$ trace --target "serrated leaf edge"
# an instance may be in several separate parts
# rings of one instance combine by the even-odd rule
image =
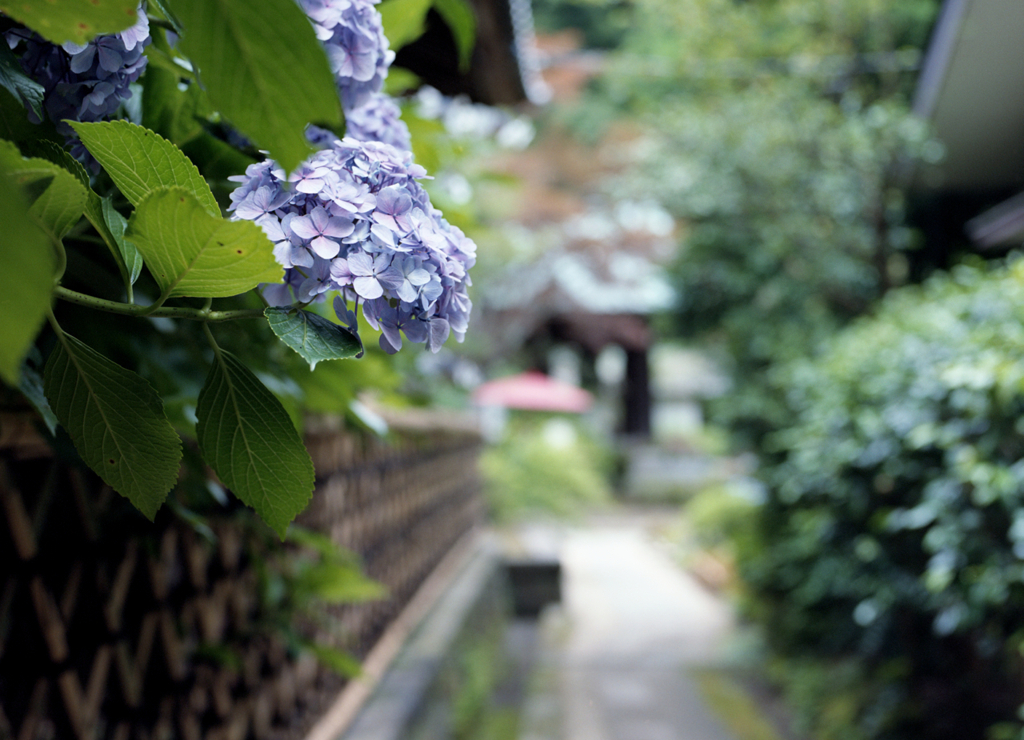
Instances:
[[[324,361],[347,359],[360,356],[364,349],[360,337],[342,326],[336,324],[315,313],[296,308],[271,306],[265,309],[264,314],[274,334],[286,345],[308,362],[312,371],[319,362]],[[307,344],[307,337],[311,334],[318,340],[326,344],[320,334],[315,331],[310,332],[310,327],[313,323],[313,317],[321,319],[335,329],[350,335],[358,346],[359,350],[347,356],[319,357],[312,360],[304,350]],[[302,315],[302,336],[301,349],[294,346],[288,339],[293,333],[279,331],[279,326],[270,317],[282,315],[286,316],[294,312]]]
[[[69,122],[94,157],[103,164],[101,159],[89,146],[82,134],[83,126],[87,132],[97,126],[111,131],[120,128],[127,128],[133,137],[143,132],[142,137],[151,137],[164,144],[180,154],[179,164],[184,167],[189,174],[189,183],[162,184],[157,187],[148,186],[144,178],[137,176],[138,181],[143,184],[144,193],[132,203],[136,207],[149,195],[160,187],[180,187],[193,196],[206,212],[214,216],[221,216],[220,208],[207,182],[193,162],[183,153],[179,147],[156,132],[143,126],[122,120],[92,122]],[[150,156],[151,152],[143,147],[143,153],[153,170],[159,169]],[[122,190],[122,194],[132,202],[132,195]],[[201,182],[205,187],[195,188],[191,185]],[[108,173],[113,177],[110,169],[104,166]],[[175,167],[173,161],[170,166]]]
[[[214,364],[200,393],[200,401],[197,405],[197,414],[199,418],[197,433],[201,426],[205,430],[197,434],[204,457],[221,477],[234,479],[234,483],[240,482],[236,479],[237,471],[233,468],[224,475],[212,461],[204,446],[203,441],[206,436],[205,429],[212,421],[201,411],[206,404],[202,403],[204,395],[210,391],[210,381],[217,372],[222,373],[230,398],[230,403],[233,409],[234,418],[238,421],[237,426],[243,438],[247,457],[253,459],[254,452],[246,436],[238,401],[238,393],[229,370],[229,363],[234,362],[239,369],[252,375],[253,382],[263,385],[244,365],[229,353],[219,349]],[[294,517],[279,528],[265,518],[263,514],[255,504],[245,500],[228,480],[224,480],[233,493],[254,510],[279,536],[283,541],[289,525]],[[259,487],[263,500],[261,508],[270,511],[278,507],[270,505],[272,501],[266,494],[267,486],[259,480]],[[307,452],[308,469],[312,481],[315,482],[315,472],[312,461]],[[305,451],[301,438],[289,422],[288,426],[295,434],[294,441]],[[286,419],[287,413],[282,407],[271,411],[279,411]],[[312,486],[305,504],[312,498]],[[277,402],[270,391],[266,389],[270,397]]]
[[[82,369],[80,359],[75,357],[74,352],[69,350],[72,341],[79,344],[86,348],[92,350],[88,346],[73,337],[61,333],[59,345],[55,350],[59,349],[68,358],[68,362],[74,365],[75,370],[81,383],[85,385],[90,395],[94,399],[101,394],[97,394],[87,375]],[[124,495],[142,513],[151,521],[154,519],[156,513],[162,504],[162,500],[153,510],[152,513],[143,510],[136,501],[132,500],[127,494],[117,491],[120,495]],[[93,400],[91,403],[96,407],[107,429],[112,429],[111,424],[104,410],[102,405]],[[75,438],[79,430],[72,430],[70,422],[66,424],[61,420],[62,426],[66,427],[77,449],[79,443]],[[110,437],[122,458],[126,460],[131,457],[124,454],[118,441],[118,435],[111,434]],[[138,486],[138,481],[135,475],[135,469],[131,466],[127,466],[127,470],[131,473],[131,476]],[[59,382],[59,387],[63,388],[67,380],[66,374],[62,373]],[[57,414],[57,408],[47,393],[46,397],[52,408],[55,414]],[[162,494],[164,501],[167,495],[174,486],[174,481]],[[148,382],[140,376],[138,376],[140,380],[148,386]],[[180,439],[177,446],[180,459]],[[104,357],[104,360],[113,363],[109,359]],[[120,368],[127,372],[131,372],[124,368]],[[98,354],[99,358],[103,356]],[[49,361],[47,364],[49,370]],[[168,428],[170,426],[168,421]]]

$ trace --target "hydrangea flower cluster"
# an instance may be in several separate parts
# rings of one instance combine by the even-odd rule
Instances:
[[[362,141],[374,141],[389,144],[400,150],[407,151],[411,149],[411,136],[407,126],[400,118],[401,112],[395,101],[384,93],[374,93],[367,104],[346,113],[346,136]],[[313,125],[308,125],[305,133],[308,141],[318,148],[329,147],[337,137],[333,132]]]
[[[380,346],[390,354],[402,348],[402,336],[414,343],[425,343],[435,353],[452,333],[461,343],[467,330],[471,304],[466,291],[470,282],[467,271],[475,263],[475,244],[441,215],[417,180],[425,177],[425,170],[412,163],[411,155],[383,142],[362,142],[348,136],[331,142],[288,177],[273,160],[251,165],[243,176],[231,178],[241,184],[231,195],[233,217],[255,221],[275,244],[275,256],[285,269],[285,284],[265,286],[263,295],[273,306],[321,300],[327,292],[340,291],[333,307],[340,320],[354,331],[359,305],[370,326],[381,331]]]
[[[381,141],[402,150],[409,150],[411,146],[411,138],[408,128],[401,119],[401,110],[391,97],[383,93],[374,93],[364,105],[346,113],[346,135],[362,141]]]
[[[297,0],[310,19],[328,55],[346,117],[346,135],[364,141],[381,141],[405,150],[410,148],[410,135],[407,127],[400,117],[400,109],[390,97],[382,92],[383,83],[395,55],[388,47],[379,12],[373,7],[378,0]],[[329,146],[335,137],[330,132],[311,126],[307,131],[307,138],[317,147]]]
[[[147,60],[143,53],[150,40],[148,19],[140,6],[136,24],[117,34],[98,36],[82,46],[68,41],[58,47],[26,29],[13,29],[5,33],[5,40],[13,51],[25,46],[19,58],[22,67],[28,75],[44,87],[44,107],[48,118],[55,123],[58,131],[70,141],[77,141],[74,131],[64,120],[90,122],[102,120],[114,114],[123,101],[131,98],[130,84],[136,81],[145,69]],[[71,152],[81,160],[88,153],[78,141]],[[35,123],[42,123],[30,108],[28,117]]]
[[[322,300],[327,293],[338,291],[333,307],[340,320],[355,332],[359,306],[370,326],[381,331],[380,346],[390,354],[399,351],[405,339],[437,351],[452,333],[461,342],[469,323],[468,270],[475,261],[475,244],[434,209],[418,180],[427,174],[412,162],[410,135],[396,103],[380,90],[395,53],[389,51],[375,0],[297,0],[311,21],[328,54],[346,116],[346,138],[340,140],[331,132],[310,125],[306,137],[322,149],[289,177],[271,160],[249,167],[231,197],[234,217],[256,221],[275,244],[275,257],[285,269],[284,284],[263,286],[263,295],[273,306]]]
[[[317,37],[325,47],[339,90],[346,113],[367,104],[372,94],[380,92],[389,67],[396,55],[388,47],[388,41],[384,34],[380,15],[374,6],[378,0],[297,0],[313,24]]]

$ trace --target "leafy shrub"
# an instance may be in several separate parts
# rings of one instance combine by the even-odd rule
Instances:
[[[183,463],[206,466],[283,539],[289,523],[308,503],[316,481],[313,466],[295,423],[300,408],[343,413],[367,370],[338,369],[335,360],[363,357],[356,312],[361,305],[364,324],[383,332],[383,349],[397,351],[405,340],[439,349],[449,335],[462,338],[471,305],[465,290],[474,246],[461,230],[445,221],[418,182],[427,173],[403,147],[412,142],[382,86],[393,57],[376,0],[265,0],[256,14],[245,0],[219,2],[57,1],[3,6],[0,30],[9,49],[0,90],[0,213],[6,225],[0,279],[6,318],[0,330],[0,408],[36,412],[54,436],[62,426],[84,464],[151,520],[177,485]],[[474,25],[468,5],[452,0],[445,14],[461,48],[470,45]],[[391,17],[396,47],[411,41],[430,4]],[[442,263],[457,245],[459,265]],[[318,363],[328,368],[311,380]]]
[[[995,271],[963,266],[947,276],[890,294],[873,318],[861,320],[835,338],[821,358],[789,364],[774,376],[792,414],[790,425],[767,438],[768,452],[776,456],[763,472],[769,495],[758,516],[759,547],[744,556],[740,565],[776,649],[831,660],[854,657],[868,676],[895,662],[905,661],[904,698],[894,702],[886,691],[863,694],[855,718],[868,737],[982,737],[985,726],[1010,717],[1018,697],[1020,620],[1024,599],[1024,260]]]
[[[622,53],[610,55],[605,75],[595,85],[584,115],[597,119],[596,95],[638,113],[646,136],[636,150],[638,164],[618,187],[653,198],[680,222],[680,248],[671,270],[677,300],[670,317],[678,337],[714,341],[730,359],[735,390],[709,403],[709,418],[730,431],[741,446],[756,450],[765,434],[786,425],[786,411],[766,389],[765,374],[771,366],[814,351],[818,343],[867,310],[889,289],[905,284],[924,260],[908,216],[902,173],[909,162],[933,159],[941,149],[906,104],[916,77],[911,73],[851,74],[842,65],[828,70],[822,62],[879,53],[896,57],[926,43],[938,5],[930,0],[872,4],[862,0],[751,2],[724,0],[646,0],[639,2]],[[810,65],[801,71],[780,61],[799,59]]]
[[[358,675],[361,669],[359,661],[345,650],[333,644],[344,641],[345,630],[330,612],[329,605],[366,602],[386,598],[387,592],[381,584],[366,577],[359,557],[322,534],[293,525],[288,532],[287,546],[281,546],[265,535],[262,556],[256,558],[259,581],[260,611],[263,630],[280,635],[292,651],[308,650],[323,664],[339,674],[349,677]]]
[[[795,658],[776,658],[770,661],[767,672],[769,679],[782,686],[787,705],[791,707],[796,717],[794,728],[804,735],[820,740],[866,740],[883,734],[892,727],[898,716],[896,709],[906,700],[902,682],[905,675],[905,661],[895,660],[876,666],[866,666],[863,662],[849,658],[825,661],[799,657]],[[869,704],[871,711],[864,711]]]
[[[749,495],[735,483],[725,483],[709,486],[692,497],[687,503],[685,509],[687,518],[693,527],[696,538],[703,547],[713,548],[735,544],[741,540],[745,540],[750,527],[751,515],[756,506],[753,496]]]
[[[498,522],[506,522],[532,515],[569,517],[583,509],[609,500],[611,493],[608,477],[608,454],[593,441],[583,436],[568,420],[555,418],[544,420],[519,420],[499,443],[486,450],[481,459],[481,471],[485,480],[485,494],[493,516]]]

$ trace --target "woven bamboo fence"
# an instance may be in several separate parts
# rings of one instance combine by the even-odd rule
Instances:
[[[345,682],[295,646],[266,619],[260,599],[260,566],[281,550],[249,511],[237,506],[199,522],[166,506],[151,524],[88,471],[49,449],[27,426],[7,417],[0,419],[0,740],[232,740],[300,738],[331,702]],[[331,633],[311,636],[363,657],[449,549],[479,522],[482,513],[475,467],[480,441],[471,430],[420,424],[420,429],[397,431],[392,442],[369,441],[322,423],[306,439],[317,470],[317,491],[299,524],[326,534],[363,557],[366,574],[387,586],[389,597],[379,602],[331,607]]]

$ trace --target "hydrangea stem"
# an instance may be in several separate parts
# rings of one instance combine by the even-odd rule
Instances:
[[[63,277],[67,267],[67,255],[62,240],[54,235],[52,238],[52,243],[54,247],[56,259],[56,264],[54,274],[54,283],[56,287]]]
[[[47,319],[59,340],[63,343],[64,341],[64,333],[57,320],[52,309],[47,309]]]
[[[174,318],[208,322],[217,322],[249,318],[258,318],[264,316],[260,309],[243,309],[223,311],[210,310],[209,302],[202,308],[178,307],[163,306],[155,309],[149,307],[106,300],[74,291],[58,285],[54,290],[55,296],[62,300],[98,310],[129,316]]]
[[[203,323],[203,330],[209,343],[215,354],[218,361],[221,359],[221,350],[214,337],[208,323]]]
[[[155,302],[148,306],[142,308],[138,315],[143,316],[151,316],[158,315],[157,313],[163,306],[166,301],[170,296],[172,288],[168,287],[165,291]],[[205,310],[209,310],[207,305]]]

